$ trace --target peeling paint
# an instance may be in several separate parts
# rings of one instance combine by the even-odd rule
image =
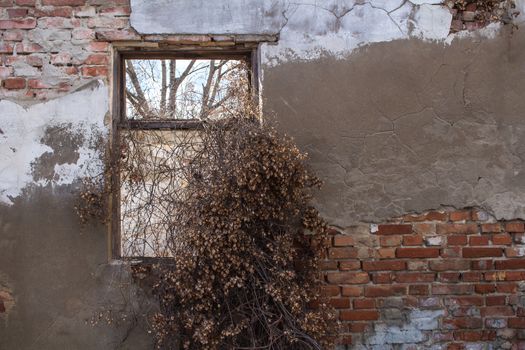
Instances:
[[[103,166],[100,153],[95,146],[96,142],[108,132],[104,124],[104,119],[109,109],[109,93],[103,82],[99,81],[89,84],[77,91],[61,98],[27,107],[22,106],[14,102],[5,100],[0,101],[0,123],[3,132],[0,136],[0,203],[12,204],[13,200],[21,194],[24,188],[31,184],[42,186],[50,185],[64,185],[71,184],[78,178],[97,175],[101,172]],[[54,164],[54,174],[48,178],[42,178],[35,180],[34,167],[38,159],[47,153],[53,154],[53,148],[45,144],[44,139],[46,132],[50,127],[65,127],[77,135],[82,135],[83,142],[77,148],[78,158],[74,161]]]
[[[154,0],[159,6],[154,6],[151,1],[135,0],[131,2],[132,8],[131,23],[136,30],[143,34],[194,34],[203,35],[224,34],[279,35],[279,44],[264,44],[262,52],[263,63],[269,66],[273,66],[292,60],[312,60],[327,55],[344,58],[357,49],[368,44],[415,38],[427,41],[436,41],[449,45],[454,39],[479,35],[490,38],[495,36],[502,26],[495,24],[475,32],[463,32],[449,35],[452,21],[452,14],[447,7],[437,0],[370,0],[366,1],[344,0],[306,0],[298,1],[284,0],[230,1],[226,3],[218,2],[211,4],[200,1],[190,2],[178,0]],[[179,20],[173,22],[171,12],[177,12]],[[518,8],[524,7],[523,0],[519,0]]]

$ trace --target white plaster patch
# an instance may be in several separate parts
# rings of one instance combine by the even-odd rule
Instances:
[[[425,4],[420,6],[414,17],[414,29],[413,34],[423,39],[438,40],[443,40],[448,37],[453,16],[447,7],[441,6],[429,5]]]
[[[409,323],[399,326],[388,324],[379,323],[374,326],[374,334],[366,338],[367,344],[384,346],[392,344],[419,343],[428,339],[423,331],[434,330],[439,328],[439,319],[445,315],[445,310],[412,310],[408,317]]]
[[[266,44],[262,46],[263,64],[273,66],[291,60],[313,60],[325,55],[343,58],[352,53],[355,49],[372,43],[387,42],[395,40],[415,38],[440,42],[448,44],[455,39],[472,36],[479,32],[484,37],[492,37],[500,30],[500,25],[495,24],[474,33],[463,32],[449,36],[452,19],[452,15],[448,7],[443,5],[441,0],[371,0],[367,1],[345,0],[227,0],[214,1],[196,0],[131,0],[131,24],[140,34],[178,34],[211,35],[216,34],[279,35],[278,44]],[[525,0],[518,0],[517,7],[525,11]]]
[[[24,107],[7,100],[0,101],[0,203],[12,204],[14,198],[20,195],[23,189],[30,184],[43,185],[50,183],[54,185],[61,185],[70,184],[79,177],[99,175],[103,166],[100,154],[89,146],[101,135],[106,136],[108,131],[104,124],[104,119],[109,109],[109,91],[100,80],[90,86],[61,98],[28,107]],[[83,143],[77,151],[80,156],[75,164],[61,164],[55,166],[55,175],[53,180],[35,182],[32,173],[32,164],[46,152],[52,153],[53,149],[41,142],[48,128],[70,124],[71,132],[83,134]]]

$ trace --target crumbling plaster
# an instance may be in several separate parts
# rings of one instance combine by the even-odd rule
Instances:
[[[26,106],[7,100],[0,100],[0,203],[12,204],[14,199],[19,196],[28,185],[44,186],[49,185],[68,185],[81,178],[95,176],[103,172],[102,152],[104,151],[103,142],[108,130],[104,123],[109,109],[109,91],[102,81],[93,81],[69,95],[42,103]],[[63,158],[54,164],[46,164],[51,170],[44,175],[39,169],[43,161],[56,152],[60,152],[60,148],[68,149],[76,155],[67,159]],[[55,138],[59,132],[76,135],[77,144],[63,143],[63,138],[56,143],[53,148],[45,142]]]

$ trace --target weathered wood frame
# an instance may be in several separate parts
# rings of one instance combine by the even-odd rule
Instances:
[[[113,82],[112,86],[113,97],[110,147],[110,173],[107,180],[110,184],[111,191],[108,200],[109,219],[108,230],[108,252],[109,260],[137,259],[144,260],[151,260],[151,258],[135,257],[123,257],[121,252],[120,171],[119,167],[120,147],[120,130],[196,130],[202,126],[199,120],[151,120],[143,121],[126,119],[126,107],[125,88],[126,84],[125,61],[132,59],[218,59],[243,60],[248,64],[249,72],[250,87],[255,103],[259,102],[259,54],[258,45],[238,46],[233,45],[232,47],[206,47],[195,49],[188,49],[183,46],[164,49],[156,49],[129,47],[131,48],[119,47],[113,51],[113,68],[112,72]]]

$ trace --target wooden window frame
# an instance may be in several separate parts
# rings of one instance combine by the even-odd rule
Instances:
[[[109,178],[111,189],[108,201],[109,214],[108,237],[108,250],[109,260],[138,260],[145,262],[158,260],[163,258],[133,257],[122,256],[121,221],[120,170],[118,166],[120,154],[120,130],[197,130],[202,126],[202,122],[198,120],[127,120],[126,115],[126,102],[125,91],[126,77],[125,64],[126,60],[137,59],[203,59],[244,60],[249,66],[249,87],[255,103],[259,104],[259,51],[257,47],[233,47],[226,49],[222,47],[208,47],[201,49],[187,49],[177,47],[173,49],[153,50],[146,48],[119,48],[114,50],[113,57],[113,97],[111,131],[110,151],[111,172]]]

